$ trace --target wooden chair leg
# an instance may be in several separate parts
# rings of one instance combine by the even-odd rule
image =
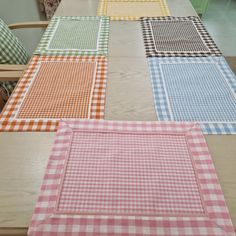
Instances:
[[[5,102],[1,95],[0,96],[0,111],[2,111],[4,107],[5,103]]]

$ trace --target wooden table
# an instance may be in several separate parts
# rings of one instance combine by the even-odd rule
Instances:
[[[4,132],[0,134],[0,156],[1,160],[0,171],[0,235],[26,235],[27,227],[30,221],[34,209],[42,179],[53,142],[54,133],[38,132],[33,133],[29,132],[22,133],[18,132],[10,133]],[[112,21],[110,25],[109,55],[108,58],[108,80],[105,117],[107,119],[122,120],[156,120],[156,117],[148,71],[147,61],[145,57],[144,48],[141,32],[140,23],[128,21]],[[235,170],[236,162],[236,135],[208,135],[206,137],[218,174],[220,181],[233,222],[236,228],[236,174]],[[62,0],[62,1],[55,15],[96,15],[98,0]],[[183,16],[196,15],[189,0],[168,0],[169,5],[172,15],[177,16]]]

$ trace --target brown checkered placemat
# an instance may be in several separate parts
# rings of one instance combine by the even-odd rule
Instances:
[[[176,17],[169,16],[165,17],[145,17],[141,18],[141,23],[146,53],[146,57],[187,57],[194,56],[192,57],[211,56],[220,56],[221,52],[220,51],[204,26],[199,18],[194,16],[186,17]]]

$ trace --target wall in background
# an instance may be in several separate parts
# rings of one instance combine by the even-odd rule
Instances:
[[[45,20],[45,16],[40,12],[38,2],[37,0],[0,0],[0,16],[4,21],[5,23],[9,24],[19,22],[30,21],[34,21]],[[32,54],[38,43],[44,31],[43,29],[21,29],[17,30],[14,30],[15,35],[17,35],[27,49],[30,55]]]

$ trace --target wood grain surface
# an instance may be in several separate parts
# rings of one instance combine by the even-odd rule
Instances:
[[[27,132],[23,133],[8,133],[2,132],[0,135],[1,162],[0,169],[0,227],[28,227],[37,198],[47,162],[53,143],[54,133],[42,133],[38,132],[32,133]]]
[[[34,209],[42,179],[53,142],[54,133],[3,133],[0,133],[0,156],[1,160],[0,171],[0,235],[26,235],[27,228]],[[117,120],[157,120],[155,112],[147,65],[139,22],[117,22],[111,22],[110,32],[108,66],[108,79],[105,118]],[[233,222],[236,227],[236,174],[235,170],[236,162],[236,135],[207,135],[206,138],[218,175]],[[55,15],[96,15],[99,0],[62,0],[62,1]],[[168,0],[172,15],[177,16],[183,16],[196,15],[189,0]]]

